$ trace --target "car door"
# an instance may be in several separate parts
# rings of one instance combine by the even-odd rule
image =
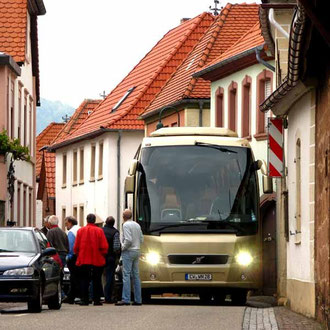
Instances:
[[[44,295],[45,297],[54,295],[57,291],[57,282],[58,284],[60,270],[58,265],[51,256],[41,256],[40,259],[40,265],[45,277]],[[39,230],[35,230],[35,233],[38,240],[41,251],[42,252],[49,246],[48,242],[46,238]]]

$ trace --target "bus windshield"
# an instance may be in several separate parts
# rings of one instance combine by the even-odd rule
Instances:
[[[257,220],[258,216],[257,207],[259,200],[254,164],[250,148],[226,146],[202,143],[197,143],[191,146],[162,146],[143,148],[141,152],[141,160],[138,169],[137,204],[137,220],[140,224],[145,234],[149,234],[165,232],[234,232],[238,234],[255,234],[257,230]]]

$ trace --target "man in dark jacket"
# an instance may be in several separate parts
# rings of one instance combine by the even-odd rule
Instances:
[[[53,215],[49,217],[48,222],[50,224],[50,228],[48,232],[47,233],[47,238],[50,243],[56,250],[62,262],[62,267],[64,267],[66,263],[66,257],[69,251],[69,243],[67,234],[60,228],[58,226],[59,221],[57,217],[58,216]]]
[[[105,271],[106,283],[104,287],[105,303],[115,303],[116,301],[113,296],[114,288],[114,280],[115,270],[118,264],[121,248],[119,232],[115,227],[114,229],[115,220],[111,215],[106,219],[106,223],[103,229],[104,233],[108,242],[109,247],[106,259]]]
[[[77,256],[76,264],[79,268],[79,272],[81,281],[81,305],[89,305],[89,286],[92,279],[93,282],[93,295],[94,305],[96,306],[103,305],[100,301],[102,290],[102,286],[101,279],[105,263],[105,257],[108,251],[108,244],[105,236],[103,230],[95,225],[96,218],[94,214],[87,214],[87,225],[79,229],[76,236],[74,247],[74,252]]]

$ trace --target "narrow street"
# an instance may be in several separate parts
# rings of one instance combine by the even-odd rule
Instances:
[[[152,304],[140,306],[124,306],[120,307],[112,305],[94,306],[83,306],[63,304],[61,310],[57,311],[49,311],[46,305],[40,314],[29,314],[23,304],[17,307],[1,312],[0,317],[1,329],[59,329],[103,329],[142,329],[146,330],[151,329],[213,329],[226,330],[230,329],[237,330],[242,329],[243,318],[245,307],[227,306],[200,306],[197,301],[191,300],[170,300],[166,299],[166,301],[155,300]]]

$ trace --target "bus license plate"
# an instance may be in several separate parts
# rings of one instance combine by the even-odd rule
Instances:
[[[212,275],[210,274],[185,274],[185,280],[192,281],[208,281],[212,280]]]

